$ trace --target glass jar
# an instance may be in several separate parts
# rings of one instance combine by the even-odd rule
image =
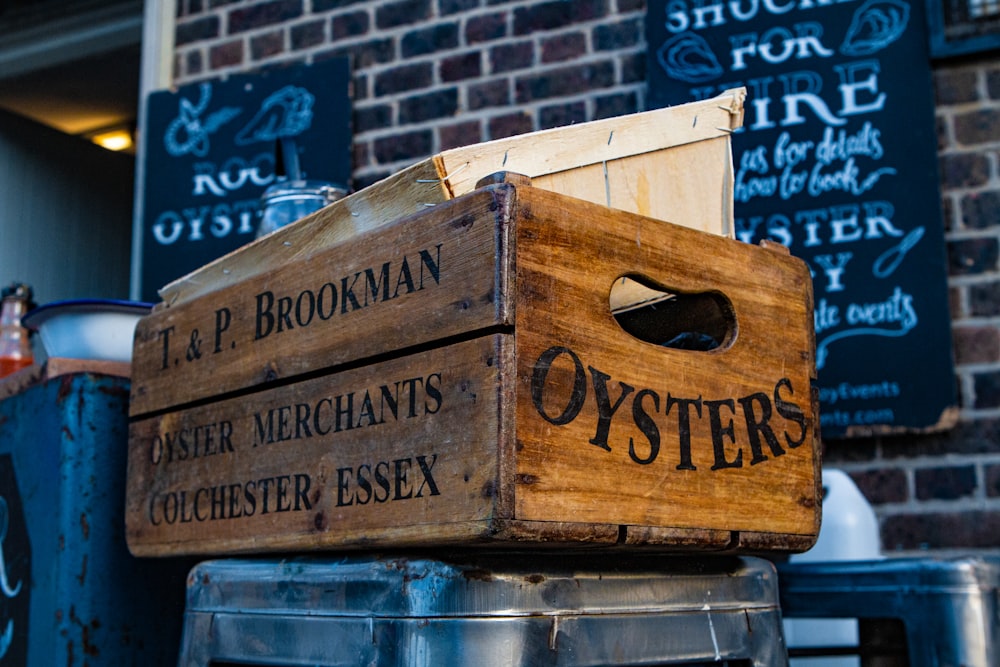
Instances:
[[[261,216],[256,235],[259,238],[308,215],[347,195],[347,190],[341,186],[322,181],[300,180],[285,180],[274,184],[267,188],[261,198]]]
[[[2,289],[2,306],[0,306],[0,377],[4,377],[31,365],[33,360],[29,331],[22,325],[22,318],[31,306],[32,290],[28,285],[16,283]]]

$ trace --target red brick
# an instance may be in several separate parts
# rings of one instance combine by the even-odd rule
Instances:
[[[374,130],[384,129],[390,127],[393,121],[393,114],[392,107],[388,104],[381,104],[373,106],[368,106],[355,110],[354,117],[354,128],[356,133],[363,133]]]
[[[500,39],[506,37],[508,16],[505,12],[471,17],[467,20],[465,30],[465,38],[468,45]]]
[[[491,48],[488,54],[492,73],[501,73],[531,67],[534,63],[534,44],[528,40],[523,42],[507,43]]]
[[[318,20],[302,24],[298,24],[291,27],[290,32],[291,50],[302,50],[323,43],[325,38],[324,31],[325,21]]]
[[[824,439],[822,443],[823,452],[822,459],[825,463],[833,464],[842,463],[867,462],[876,460],[878,455],[877,445],[879,441],[875,438],[858,438],[837,440],[831,439]]]
[[[285,51],[284,36],[282,30],[278,30],[259,35],[256,35],[250,39],[250,55],[252,60],[257,61],[265,59]]]
[[[975,399],[972,406],[977,409],[992,409],[1000,407],[1000,371],[974,373],[972,377],[975,394]]]
[[[961,204],[962,223],[965,228],[974,229],[984,229],[1000,225],[1000,190],[987,191],[970,193],[962,197]]]
[[[478,143],[482,141],[481,129],[479,121],[472,120],[439,127],[438,130],[440,150],[444,150]]]
[[[370,4],[370,0],[312,0],[312,9],[313,13],[321,13],[336,9],[339,9],[353,5],[360,4]]]
[[[958,326],[953,329],[953,334],[955,353],[955,360],[957,364],[993,363],[1000,361],[1000,330],[995,326]]]
[[[586,106],[583,101],[570,103],[554,105],[545,107],[539,110],[539,129],[546,129],[565,126],[586,121]]]
[[[195,20],[179,21],[176,26],[174,33],[175,47],[182,46],[198,41],[209,40],[219,37],[220,29],[219,17],[215,15],[209,15]]]
[[[638,99],[636,93],[632,92],[624,92],[595,98],[594,102],[595,106],[594,119],[600,119],[614,117],[639,112]]]
[[[470,111],[490,107],[510,106],[509,86],[506,80],[504,81],[491,81],[483,83],[474,83],[469,86],[467,92],[467,105]]]
[[[1000,109],[980,109],[966,113],[958,114],[954,117],[955,140],[962,146],[974,146],[987,143],[995,143],[1000,135]]]
[[[184,63],[184,71],[187,76],[190,76],[200,74],[204,68],[204,63],[203,52],[199,50],[193,50],[186,53],[183,59]]]
[[[534,128],[531,116],[526,113],[511,113],[491,118],[488,125],[489,131],[489,139],[497,139],[531,132]]]
[[[995,549],[1000,541],[997,536],[1000,535],[1000,511],[972,510],[956,512],[890,515],[882,520],[882,541],[885,548],[890,550],[947,549]]]
[[[571,32],[544,39],[541,43],[541,59],[542,63],[560,62],[575,59],[585,54],[587,49],[586,38],[582,32]]]
[[[423,28],[419,28],[404,35],[401,41],[401,54],[404,59],[417,56],[425,55],[440,51],[453,49],[458,46],[458,25],[454,23],[442,23]]]
[[[890,469],[873,470],[861,472],[852,472],[850,476],[867,500],[874,505],[906,502],[909,497],[909,490],[905,471],[898,468],[888,468]]]
[[[516,99],[518,103],[528,103],[540,100],[576,94],[582,91],[593,91],[614,85],[614,65],[609,61],[605,61],[569,67],[565,67],[535,75],[520,77],[516,83]]]
[[[234,8],[228,13],[228,34],[235,34],[267,26],[280,24],[303,15],[302,0],[272,0],[272,1]]]
[[[243,61],[243,40],[234,40],[229,42],[216,45],[209,49],[209,61],[211,70],[240,65]]]
[[[955,500],[973,496],[977,487],[976,473],[974,465],[948,466],[922,468],[915,471],[915,493],[918,500]]]
[[[400,125],[419,123],[442,118],[449,118],[454,116],[458,109],[458,92],[455,88],[433,90],[429,92],[413,96],[399,101],[399,108],[398,117]]]
[[[980,274],[995,271],[997,267],[998,254],[1000,254],[996,238],[975,238],[950,241],[947,246],[949,265],[949,275],[955,276]]]
[[[430,86],[433,76],[432,63],[427,62],[405,65],[378,74],[375,79],[375,92],[377,96],[381,96],[406,91],[424,89]]]
[[[991,464],[984,467],[985,490],[988,497],[995,497],[1000,496],[1000,464]]]
[[[430,0],[397,0],[393,2],[384,2],[376,4],[375,23],[378,29],[387,29],[407,25],[412,25],[423,21],[431,16],[431,5]]]
[[[395,52],[392,38],[381,39],[377,38],[362,43],[345,46],[341,45],[317,55],[316,60],[328,57],[352,56],[355,69],[361,69],[369,67],[375,64],[383,64],[391,62],[395,57]]]
[[[395,162],[406,161],[414,162],[430,155],[432,151],[433,137],[431,130],[422,130],[406,133],[399,133],[393,136],[379,139],[373,142],[373,154],[378,164],[390,164]]]
[[[647,59],[641,54],[635,54],[621,58],[621,84],[628,84],[641,83],[646,80],[646,69]]]
[[[593,31],[594,50],[599,51],[612,51],[634,46],[639,43],[643,34],[643,21],[637,18],[596,26]]]
[[[987,93],[990,99],[995,100],[1000,99],[1000,68],[994,68],[987,71],[986,75]]]
[[[352,145],[353,165],[355,169],[361,168],[369,165],[371,160],[370,143],[359,141],[354,141]]]
[[[963,295],[965,292],[963,287],[950,287],[948,291],[949,305],[949,312],[952,320],[957,320],[965,317],[965,310],[963,306]]]
[[[576,23],[588,21],[604,16],[607,12],[607,0],[574,0],[570,2],[563,0],[552,0],[548,2],[536,2],[523,7],[516,8],[514,14],[514,35],[521,35],[528,34],[539,31],[550,31]]]
[[[1000,282],[993,281],[989,282],[973,284],[968,286],[969,306],[969,311],[972,316],[988,317],[994,317],[1000,314]]]
[[[370,28],[370,18],[368,12],[364,11],[357,11],[335,16],[331,20],[331,38],[335,40],[347,38],[356,37],[367,34]]]
[[[983,417],[975,420],[961,420],[950,430],[916,436],[908,435],[879,438],[882,459],[886,461],[901,459],[922,459],[926,458],[965,455],[969,456],[992,455],[1000,453],[1000,420]]]
[[[473,51],[468,53],[442,58],[439,65],[439,74],[442,81],[447,82],[476,78],[480,76],[482,72],[482,68],[481,63],[482,59],[481,52],[477,51]]]
[[[937,105],[949,105],[975,101],[978,97],[977,90],[977,72],[973,69],[967,69],[942,68],[934,73],[934,86]]]
[[[439,12],[442,16],[452,14],[463,12],[477,8],[480,4],[480,0],[438,0],[438,4]]]
[[[960,153],[956,154],[945,155],[940,158],[942,186],[946,189],[955,188],[963,188],[979,186],[985,184],[990,179],[990,166],[986,155],[978,153]]]

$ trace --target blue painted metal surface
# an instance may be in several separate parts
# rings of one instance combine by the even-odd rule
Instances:
[[[127,449],[129,381],[118,377],[82,373],[61,376],[30,387],[0,403],[0,566],[0,665],[13,664],[35,667],[99,665],[176,665],[183,611],[185,579],[191,562],[135,559],[127,550],[124,533],[124,505]]]

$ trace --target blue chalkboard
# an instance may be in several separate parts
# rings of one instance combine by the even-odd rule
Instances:
[[[931,79],[923,3],[900,0],[650,0],[647,23],[650,106],[656,107],[709,97],[731,87],[745,86],[748,92],[743,130],[733,136],[736,233],[742,241],[777,240],[808,262],[814,277],[818,380],[822,434],[827,437],[932,429],[946,425],[956,403]]]
[[[148,96],[146,126],[143,132],[142,244],[140,282],[141,299],[156,302],[158,288],[255,239],[260,196],[280,171],[276,144],[285,139],[295,144],[303,177],[348,185],[351,175],[351,106],[349,94],[349,61],[342,57],[309,65],[297,65],[184,86],[174,91],[157,91]]]

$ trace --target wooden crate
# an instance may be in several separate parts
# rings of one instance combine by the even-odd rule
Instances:
[[[497,182],[216,290],[205,297],[159,307],[137,326],[133,371],[126,522],[129,547],[139,556],[441,545],[580,545],[728,551],[807,549],[817,537],[820,509],[811,280],[806,264],[776,247],[758,247],[515,182]],[[646,289],[646,305],[616,293],[623,280]],[[701,350],[706,336],[718,345]]]

